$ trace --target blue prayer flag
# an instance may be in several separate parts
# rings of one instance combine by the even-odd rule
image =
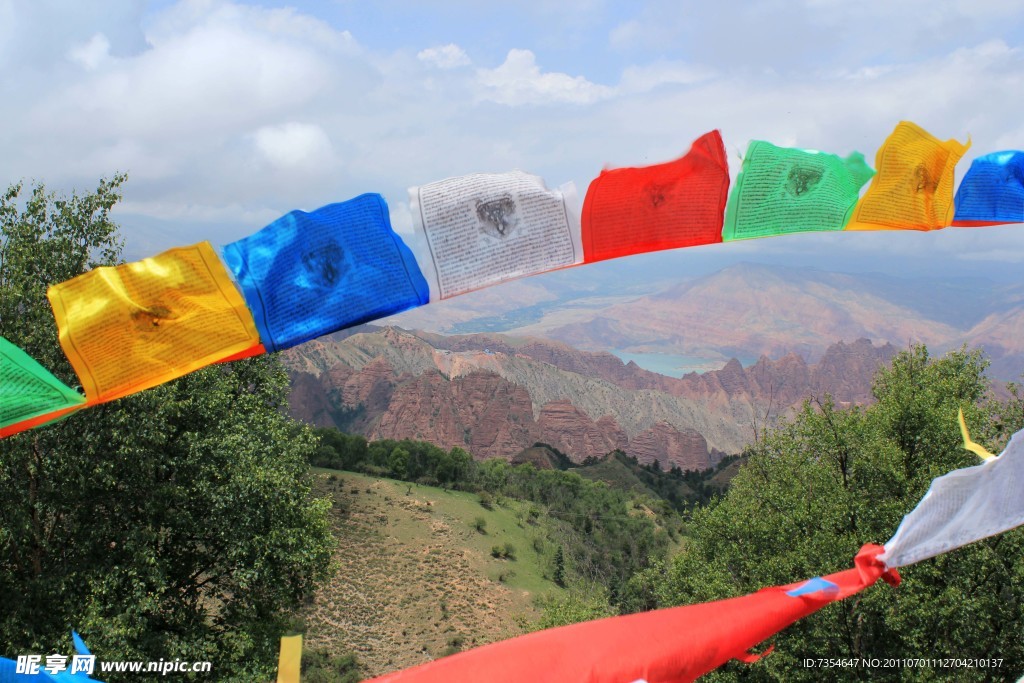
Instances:
[[[955,208],[954,225],[979,225],[1024,222],[1024,151],[1003,151],[989,154],[976,158],[959,186],[954,201]]]
[[[92,654],[76,630],[72,630],[72,640],[78,654],[88,656]]]
[[[391,227],[387,205],[380,195],[371,193],[340,203],[328,205],[312,212],[292,211],[256,233],[224,247],[223,253],[226,264],[240,285],[267,351],[281,350],[334,331],[426,304],[429,299],[428,286],[412,253]]]
[[[839,586],[831,581],[818,577],[814,577],[786,593],[787,596],[796,597],[821,592],[825,594],[829,594],[838,592]]]

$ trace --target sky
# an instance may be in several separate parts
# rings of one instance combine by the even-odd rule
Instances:
[[[129,259],[206,239],[218,246],[250,234],[292,209],[309,210],[371,191],[384,194],[399,232],[411,231],[407,188],[454,175],[521,169],[542,176],[551,187],[574,181],[581,198],[601,168],[652,164],[680,157],[694,139],[714,127],[722,130],[734,174],[750,139],[835,153],[862,152],[870,159],[899,120],[910,119],[941,138],[973,141],[957,172],[958,182],[973,157],[997,150],[1024,149],[1024,17],[1017,0],[862,0],[760,0],[710,3],[693,0],[520,0],[498,4],[464,0],[326,0],[292,3],[209,0],[0,0],[0,183],[41,182],[58,191],[87,190],[118,171],[130,174],[115,216],[123,229]],[[1023,280],[1024,229],[1016,226],[906,234],[809,234],[681,250],[662,256],[658,266],[697,274],[741,259],[885,273],[973,274]]]

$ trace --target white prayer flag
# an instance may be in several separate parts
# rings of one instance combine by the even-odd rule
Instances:
[[[905,516],[895,534],[885,545],[885,552],[878,557],[889,569],[909,565],[1009,530],[1024,524],[1024,430],[1015,433],[1000,457],[987,460],[980,465],[959,469],[934,479],[927,493],[915,509]]]

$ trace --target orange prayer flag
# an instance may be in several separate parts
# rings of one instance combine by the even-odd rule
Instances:
[[[154,257],[115,267],[102,267],[50,288],[47,293],[58,325],[60,343],[80,379],[90,404],[102,403],[150,388],[258,346],[260,340],[250,311],[209,243],[203,242],[193,246],[173,249]]]
[[[623,168],[603,171],[590,185],[584,203],[582,218],[582,234],[585,263],[640,253],[721,242],[723,217],[729,186],[728,164],[720,132],[715,129],[698,138],[686,155],[675,161],[641,168]]]
[[[855,208],[846,230],[933,230],[950,226],[954,216],[954,168],[971,143],[962,144],[953,139],[942,142],[912,122],[901,121],[876,154],[877,175]]]

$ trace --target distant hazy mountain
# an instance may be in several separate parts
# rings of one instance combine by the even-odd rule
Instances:
[[[809,268],[740,264],[697,278],[635,276],[624,283],[601,275],[599,266],[562,279],[528,278],[427,306],[388,319],[429,331],[410,333],[398,328],[365,327],[325,337],[284,353],[292,378],[292,414],[317,425],[334,425],[375,438],[415,438],[469,449],[476,457],[511,457],[537,442],[549,443],[577,462],[619,448],[643,461],[698,470],[716,462],[723,453],[738,453],[760,427],[812,397],[832,396],[841,404],[868,402],[873,373],[900,348],[922,341],[936,354],[964,344],[985,349],[992,361],[993,378],[1019,379],[1024,369],[1024,283],[996,284],[981,278],[933,279],[835,273]],[[654,373],[636,364],[652,367],[712,367],[704,374]],[[659,366],[652,359],[671,359]]]
[[[794,352],[810,363],[818,361],[833,342],[865,338],[877,344],[890,343],[899,348],[921,341],[937,354],[964,344],[983,347],[992,359],[991,376],[1001,379],[1019,379],[1024,368],[1024,278],[1018,284],[996,284],[981,278],[902,278],[873,274],[842,274],[813,269],[742,263],[696,279],[593,278],[555,279],[529,278],[425,307],[388,319],[397,325],[447,333],[498,332],[555,339],[584,350],[640,354],[653,353],[717,360],[720,367],[730,356],[752,360],[764,355],[774,359]]]

